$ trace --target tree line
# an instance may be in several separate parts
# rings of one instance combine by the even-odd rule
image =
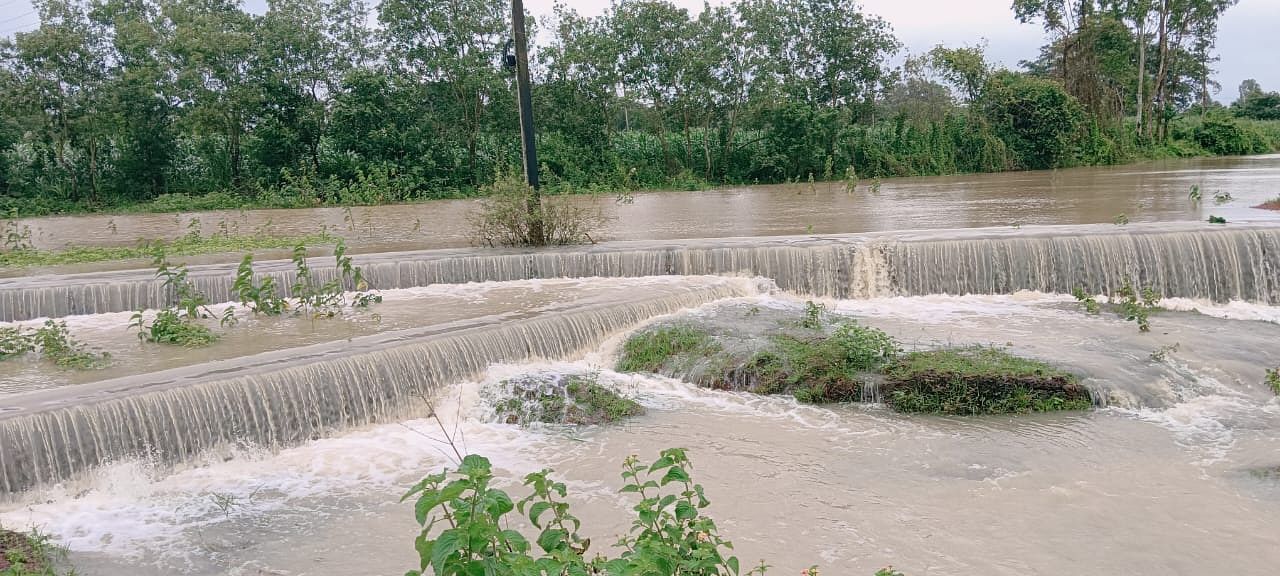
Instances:
[[[606,190],[1047,168],[1119,162],[1142,155],[1263,152],[1280,143],[1280,130],[1242,118],[1268,119],[1276,104],[1254,83],[1228,111],[1211,99],[1216,22],[1234,0],[1015,0],[1012,13],[1023,21],[1044,23],[1047,41],[1038,58],[1013,71],[993,68],[980,45],[936,48],[892,65],[902,48],[887,21],[839,0],[738,0],[693,14],[664,0],[621,0],[591,18],[560,5],[534,21],[534,103],[544,180],[550,190]],[[504,0],[381,0],[269,0],[265,14],[249,14],[237,0],[35,0],[40,27],[0,41],[0,209],[32,214],[144,205],[177,208],[375,203],[472,194],[518,165],[519,141],[513,76],[501,65],[510,34],[509,6]]]

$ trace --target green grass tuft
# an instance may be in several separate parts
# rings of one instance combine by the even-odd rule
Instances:
[[[619,372],[660,372],[669,360],[679,356],[688,357],[708,356],[720,351],[721,347],[705,331],[689,326],[664,326],[640,332],[628,339],[624,346],[616,367]]]
[[[1090,397],[1075,375],[1039,361],[1017,357],[998,349],[977,347],[916,352],[905,355],[887,368],[884,388],[887,402],[898,411],[968,415],[1041,412],[1063,410],[1084,410],[1093,406]]]

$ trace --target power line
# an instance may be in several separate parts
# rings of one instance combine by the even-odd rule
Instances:
[[[0,20],[0,24],[5,24],[19,20],[27,17],[32,15],[36,13],[36,9],[32,9],[27,12],[4,20]]]
[[[40,22],[30,22],[4,31],[0,31],[0,37],[3,37],[22,32],[33,30],[39,26]]]

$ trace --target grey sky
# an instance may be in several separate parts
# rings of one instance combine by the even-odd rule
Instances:
[[[985,38],[992,59],[1008,67],[1015,67],[1019,61],[1034,57],[1043,40],[1040,26],[1019,24],[1013,17],[1010,0],[861,0],[865,9],[884,18],[892,24],[897,35],[910,52],[920,53],[939,43],[951,45],[971,44]],[[1238,5],[1228,10],[1221,21],[1218,51],[1221,59],[1216,77],[1224,88],[1217,98],[1225,102],[1234,101],[1239,83],[1247,78],[1255,78],[1267,90],[1280,90],[1280,66],[1273,60],[1280,51],[1280,40],[1274,37],[1280,30],[1280,0],[1242,0]],[[38,22],[29,0],[0,0],[0,35],[31,29]],[[561,0],[584,14],[597,15],[609,4],[606,0]],[[538,15],[549,14],[555,0],[525,0],[528,9]],[[703,0],[673,0],[694,13],[702,9]],[[250,10],[264,10],[265,0],[246,0]],[[721,4],[724,0],[712,0],[712,4]]]

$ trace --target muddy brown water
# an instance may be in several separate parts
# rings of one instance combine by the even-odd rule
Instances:
[[[618,426],[581,429],[523,428],[491,422],[482,390],[507,377],[532,371],[601,370],[608,365],[616,340],[578,361],[497,365],[482,380],[443,391],[437,409],[468,450],[491,457],[505,480],[549,466],[570,485],[571,501],[597,551],[604,552],[627,527],[632,501],[617,493],[619,461],[630,453],[650,457],[666,446],[690,447],[694,478],[706,487],[719,526],[745,564],[765,559],[781,574],[793,574],[814,563],[830,574],[870,574],[889,563],[911,575],[1142,574],[1270,574],[1280,557],[1280,484],[1250,474],[1251,469],[1280,463],[1280,403],[1260,389],[1248,355],[1263,363],[1280,361],[1270,343],[1280,331],[1274,323],[1225,319],[1192,312],[1164,312],[1146,336],[1118,316],[1087,316],[1059,296],[1029,295],[891,298],[830,302],[833,309],[885,329],[912,345],[1009,344],[1017,353],[1049,357],[1066,343],[1072,351],[1059,360],[1095,378],[1162,390],[1171,396],[1165,405],[1022,417],[954,418],[897,415],[875,406],[804,407],[789,399],[701,390],[667,379],[602,372],[604,380],[641,399],[650,413]],[[412,418],[394,424],[367,427],[274,453],[246,446],[162,475],[141,462],[121,462],[86,481],[43,490],[2,513],[5,522],[41,524],[70,544],[86,575],[260,574],[387,575],[414,567],[412,505],[397,503],[404,486],[449,461],[434,421]],[[739,315],[751,306],[777,307],[799,316],[801,301],[759,296],[695,308],[692,315]],[[1149,352],[1176,342],[1182,345],[1160,361],[1147,358]],[[516,482],[501,481],[514,494],[524,494]]]
[[[1213,214],[1232,220],[1280,220],[1280,213],[1251,208],[1280,194],[1280,155],[1174,160],[1110,167],[1091,167],[1060,170],[892,179],[883,181],[877,194],[871,191],[871,181],[862,181],[854,194],[846,193],[843,183],[793,184],[726,188],[695,192],[653,192],[636,194],[632,203],[619,203],[611,196],[575,196],[570,201],[599,209],[610,220],[598,238],[610,240],[639,240],[873,232],[878,231],[1032,225],[1110,223],[1122,214],[1131,222],[1202,220]],[[17,226],[30,228],[35,248],[54,249],[85,245],[112,246],[135,245],[139,239],[173,239],[193,231],[193,219],[201,233],[260,234],[295,236],[326,232],[344,237],[354,252],[379,252],[467,246],[472,243],[467,216],[476,209],[477,200],[446,200],[394,206],[202,212],[198,213],[93,215],[17,220]],[[145,266],[143,261],[65,267],[72,272]],[[193,264],[235,260],[239,257],[210,255],[185,259]],[[1189,200],[1191,186],[1198,186],[1203,197],[1199,203]],[[1213,197],[1227,192],[1232,199],[1220,204]],[[286,251],[267,251],[272,257],[287,257]]]
[[[128,311],[68,317],[73,335],[114,354],[119,364],[101,373],[72,373],[25,361],[0,366],[0,478],[13,488],[0,499],[0,526],[39,529],[70,549],[79,573],[94,576],[301,574],[335,576],[399,574],[414,567],[412,506],[397,502],[405,486],[450,461],[418,392],[435,391],[436,409],[467,450],[492,457],[503,479],[552,466],[566,479],[595,551],[605,551],[626,528],[632,502],[618,493],[618,464],[628,453],[650,457],[663,447],[688,446],[723,535],[734,541],[745,566],[765,558],[782,575],[818,563],[827,575],[870,574],[889,563],[911,575],[1273,574],[1280,561],[1280,481],[1253,472],[1280,467],[1280,402],[1262,383],[1264,368],[1280,365],[1280,308],[1274,307],[1276,213],[1248,208],[1280,194],[1280,156],[1166,161],[1132,166],[884,181],[878,194],[818,184],[639,194],[631,204],[575,196],[614,216],[605,237],[622,241],[736,237],[724,257],[761,250],[759,236],[924,230],[921,247],[901,250],[901,262],[867,270],[909,270],[912,290],[875,289],[880,277],[844,278],[848,269],[819,259],[761,258],[784,287],[867,286],[822,294],[829,308],[888,331],[910,347],[992,344],[1076,370],[1107,407],[1084,413],[982,418],[902,416],[873,405],[812,407],[787,399],[701,390],[668,379],[611,373],[613,355],[629,330],[668,313],[747,323],[745,311],[759,306],[797,315],[811,294],[787,294],[758,279],[693,277],[526,280],[535,257],[478,262],[473,271],[514,281],[388,289],[386,303],[344,321],[248,318],[210,349],[140,347],[124,329]],[[464,246],[472,200],[388,207],[53,218],[24,221],[42,249],[179,236],[196,217],[203,232],[339,233],[361,252]],[[492,422],[483,391],[506,377],[534,371],[593,371],[647,405],[650,413],[619,426],[581,429],[523,428]],[[1014,287],[1057,291],[1090,279],[1100,287],[1144,269],[1172,294],[1146,334],[1114,314],[1086,315],[1068,295],[1013,291]],[[1110,222],[1123,212],[1132,223],[1163,222],[1138,235],[1115,234]],[[1202,221],[1212,213],[1249,226],[1215,228],[1172,221]],[[46,288],[68,278],[48,276],[11,281]],[[401,255],[369,255],[370,270]],[[1061,227],[1036,235],[1034,225],[1104,224]],[[1194,184],[1203,192],[1199,204],[1186,197]],[[983,240],[952,243],[977,232]],[[1030,266],[1038,258],[1063,266]]]

